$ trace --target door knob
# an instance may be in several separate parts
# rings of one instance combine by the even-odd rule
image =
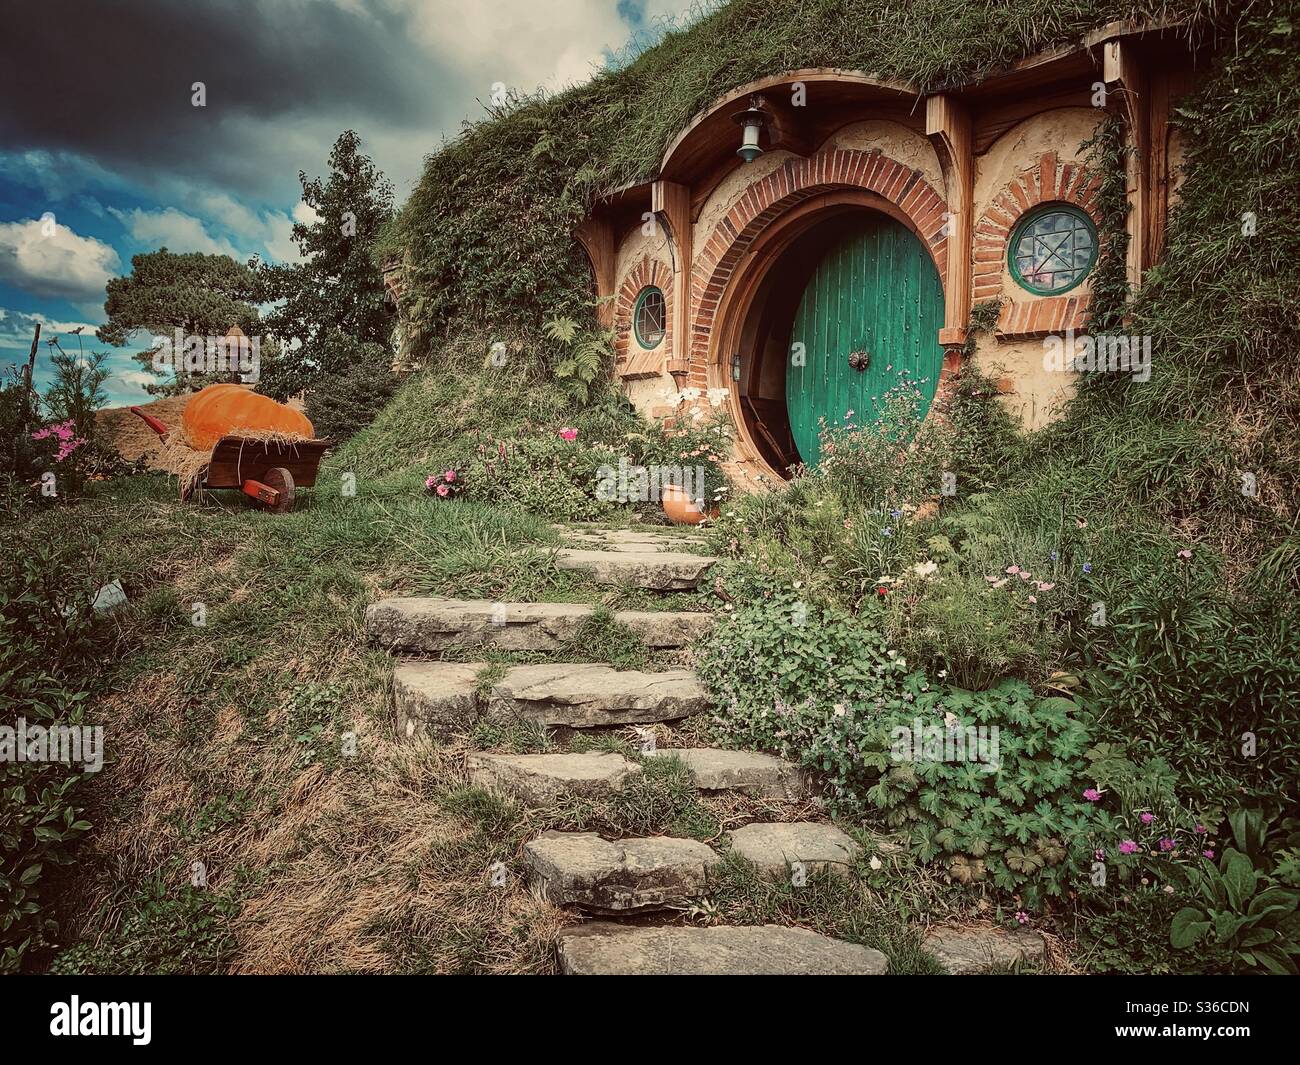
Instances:
[[[860,372],[864,371],[869,367],[870,357],[867,351],[852,351],[848,357],[848,363],[850,367]]]

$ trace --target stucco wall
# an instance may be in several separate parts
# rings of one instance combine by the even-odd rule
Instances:
[[[1003,134],[976,161],[974,192],[974,218],[978,224],[1002,190],[1024,171],[1036,166],[1045,154],[1054,152],[1062,165],[1084,163],[1080,145],[1091,137],[1104,113],[1092,108],[1068,108],[1049,111],[1026,119]],[[995,335],[981,335],[974,357],[975,366],[991,377],[1004,380],[1003,404],[1020,418],[1024,430],[1038,429],[1060,416],[1073,391],[1076,374],[1046,370],[1043,366],[1044,347],[1042,339],[999,340]],[[1003,300],[1025,305],[1044,298],[1019,287],[1004,259],[1001,274]],[[1068,294],[1072,296],[1086,296],[1091,289],[1087,279]]]
[[[895,122],[884,120],[869,120],[843,127],[830,137],[827,146],[844,150],[866,150],[880,149],[882,153],[909,168],[921,170],[923,175],[936,191],[943,193],[945,186],[938,158],[928,139],[920,133]]]

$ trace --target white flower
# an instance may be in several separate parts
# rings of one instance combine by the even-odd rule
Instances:
[[[870,868],[874,871],[879,871],[883,866],[883,864],[878,856],[873,855],[869,861]]]
[[[700,388],[692,386],[682,389],[679,394],[683,400],[687,400],[692,402],[700,398],[702,393]]]
[[[938,566],[933,560],[929,560],[917,564],[912,567],[914,573],[923,578],[931,576],[937,572]]]
[[[729,397],[729,389],[720,387],[707,389],[707,397],[711,405],[717,407]]]

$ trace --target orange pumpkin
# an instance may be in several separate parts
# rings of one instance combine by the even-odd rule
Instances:
[[[192,448],[202,451],[211,449],[221,437],[246,431],[255,433],[272,432],[308,439],[314,438],[314,430],[310,421],[301,413],[238,384],[227,383],[207,386],[190,399],[182,413],[182,425],[187,442]]]

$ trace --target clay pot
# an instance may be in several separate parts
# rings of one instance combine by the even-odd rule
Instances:
[[[681,487],[672,485],[662,487],[661,494],[661,502],[663,510],[668,519],[675,524],[694,525],[701,523],[707,517],[717,517],[719,512],[716,507],[705,512]]]

